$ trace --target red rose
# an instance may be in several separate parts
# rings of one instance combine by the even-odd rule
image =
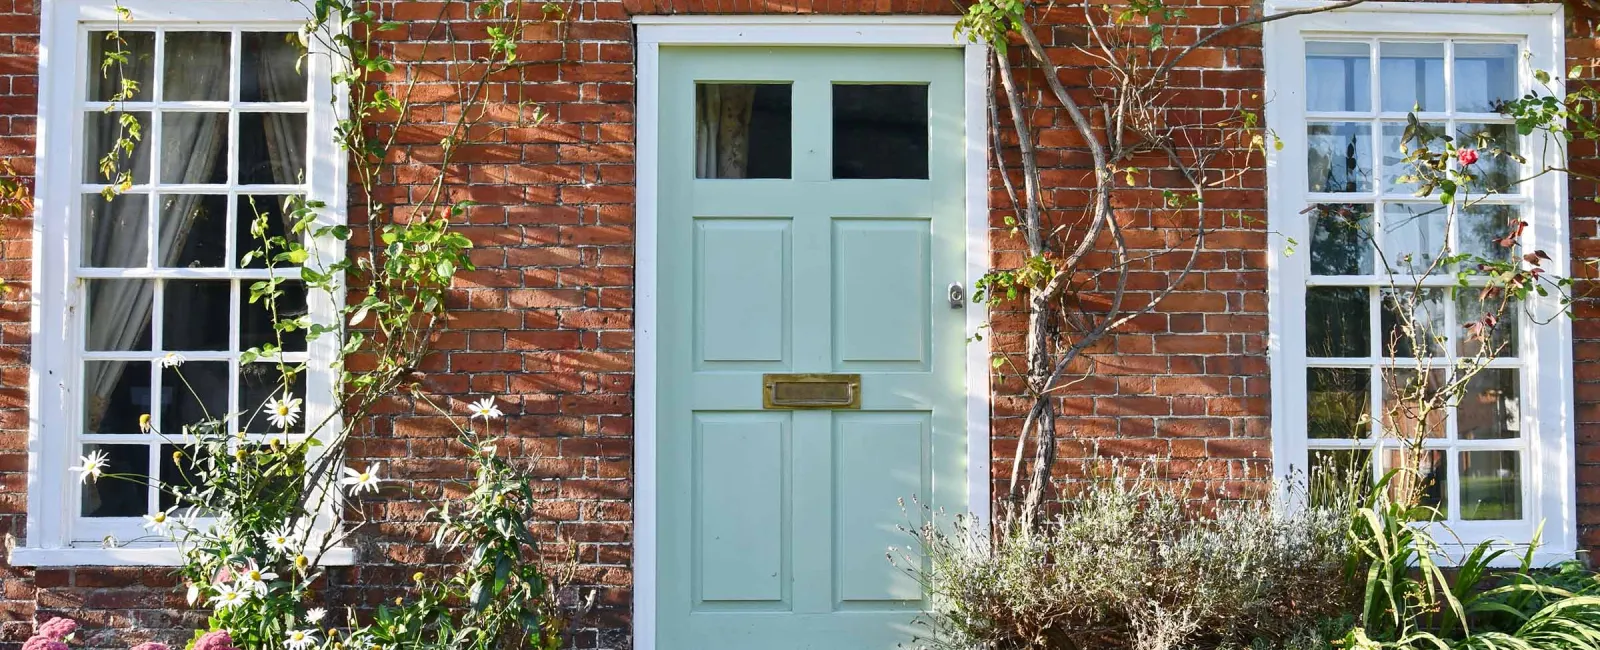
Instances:
[[[1462,148],[1458,150],[1458,160],[1462,166],[1468,166],[1476,163],[1479,159],[1478,152],[1473,148]]]

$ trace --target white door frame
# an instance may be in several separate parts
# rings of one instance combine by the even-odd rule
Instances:
[[[959,41],[954,35],[954,16],[783,16],[707,15],[703,16],[637,16],[636,153],[636,259],[634,444],[633,649],[656,650],[657,536],[657,359],[658,231],[657,198],[660,47],[664,45],[912,47],[964,48],[966,139],[967,290],[988,270],[989,240],[987,105],[989,98],[985,46]],[[966,354],[968,501],[971,512],[986,522],[990,513],[990,471],[989,346],[987,340],[968,343]],[[965,326],[969,337],[986,323],[986,310],[982,305],[968,303]]]

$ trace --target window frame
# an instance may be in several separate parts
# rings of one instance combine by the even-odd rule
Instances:
[[[1269,350],[1271,374],[1274,475],[1280,482],[1303,476],[1308,459],[1305,325],[1297,310],[1303,308],[1309,273],[1309,251],[1291,255],[1278,251],[1289,239],[1310,246],[1309,219],[1301,212],[1314,201],[1306,183],[1307,160],[1306,111],[1305,46],[1306,40],[1370,39],[1413,39],[1516,42],[1527,48],[1518,93],[1529,90],[1528,70],[1543,69],[1564,76],[1563,10],[1560,4],[1491,5],[1370,2],[1351,8],[1304,15],[1268,23],[1264,28],[1267,126],[1283,141],[1281,150],[1268,150],[1268,231],[1274,233],[1267,256],[1269,283]],[[1524,517],[1519,521],[1462,521],[1451,525],[1462,546],[1495,539],[1526,545],[1543,521],[1542,544],[1535,558],[1542,563],[1572,558],[1577,548],[1571,319],[1562,316],[1542,326],[1520,317],[1518,354],[1523,372],[1522,410]],[[1524,245],[1545,250],[1552,258],[1546,270],[1566,278],[1570,273],[1565,174],[1549,174],[1525,185],[1530,226]],[[1546,160],[1562,165],[1562,151],[1539,138],[1522,138],[1528,160]],[[1324,6],[1306,2],[1268,2],[1267,14]],[[1552,313],[1560,308],[1554,297],[1535,299],[1537,313]],[[1373,160],[1375,192],[1382,192],[1381,160]],[[1452,501],[1458,501],[1459,484],[1452,484]],[[1446,311],[1454,310],[1454,301],[1446,301]],[[1352,448],[1373,448],[1370,442]]]
[[[142,542],[109,549],[79,533],[78,527],[99,534],[102,526],[79,527],[78,478],[67,469],[78,460],[79,361],[83,314],[77,271],[83,206],[80,177],[86,152],[80,108],[85,104],[88,32],[118,24],[120,7],[122,29],[135,30],[168,27],[191,32],[210,24],[226,29],[300,31],[308,20],[301,6],[279,0],[232,0],[174,3],[161,0],[50,0],[43,6],[39,63],[38,137],[36,146],[37,198],[33,219],[31,330],[28,447],[28,513],[24,543],[10,553],[13,566],[123,565],[172,565],[182,561],[173,544]],[[346,212],[346,157],[331,138],[344,112],[345,91],[330,84],[334,57],[314,38],[305,65],[309,82],[305,189],[307,199],[323,201],[327,207],[318,211],[318,226],[343,224]],[[331,335],[307,343],[305,422],[327,422],[323,431],[338,430],[340,411],[332,400],[339,343]],[[337,318],[333,305],[343,303],[343,292],[330,296],[307,291],[311,319],[327,323]],[[190,273],[198,277],[234,278],[249,274],[221,269],[185,269],[150,272],[132,268],[123,277],[169,277]],[[345,245],[331,237],[307,242],[314,259],[327,263],[343,258]],[[337,549],[324,558],[329,563],[348,563],[352,557],[348,549]],[[330,528],[337,519],[330,507],[317,517],[318,527]]]

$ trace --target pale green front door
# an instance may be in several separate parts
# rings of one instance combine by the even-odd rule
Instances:
[[[959,49],[856,48],[661,48],[659,89],[658,498],[657,648],[661,650],[892,650],[917,633],[910,622],[925,605],[917,580],[886,559],[888,548],[915,545],[903,528],[921,524],[922,506],[967,511],[963,311],[948,296],[948,285],[962,282],[965,265],[963,65]],[[784,110],[791,128],[786,146],[781,133],[750,133],[749,169],[775,178],[710,178],[704,160],[711,129],[697,127],[697,85],[774,84],[789,88],[763,91],[751,128],[781,124]],[[763,375],[770,373],[859,373],[860,409],[792,410],[763,408]],[[873,120],[887,104],[898,109],[885,123]]]

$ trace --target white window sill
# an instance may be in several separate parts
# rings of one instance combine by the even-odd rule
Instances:
[[[128,566],[181,566],[181,556],[175,547],[158,547],[106,548],[97,547],[55,548],[20,547],[12,549],[9,555],[9,565],[20,567]],[[320,562],[325,566],[348,566],[354,564],[354,550],[348,547],[338,547],[327,550]]]

